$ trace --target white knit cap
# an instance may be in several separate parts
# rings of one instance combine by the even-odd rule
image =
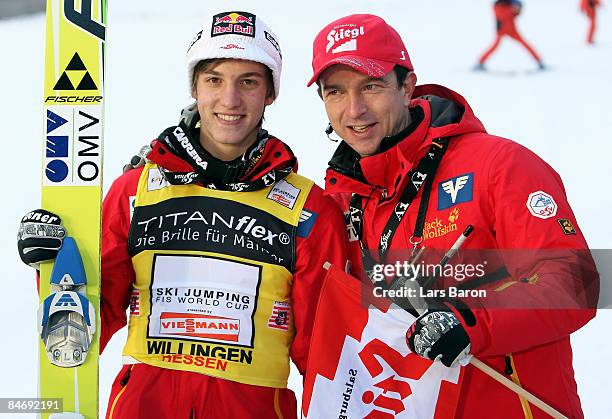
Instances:
[[[248,60],[266,65],[272,72],[275,96],[278,97],[280,86],[280,77],[282,65],[282,56],[277,36],[271,30],[260,18],[248,12],[234,11],[216,14],[212,17],[212,21],[196,34],[187,52],[187,71],[190,95],[194,68],[200,60],[219,58],[230,58]]]

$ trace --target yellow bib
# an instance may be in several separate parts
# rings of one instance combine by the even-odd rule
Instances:
[[[265,189],[252,192],[234,192],[213,190],[196,185],[173,186],[167,183],[155,165],[147,164],[140,178],[134,203],[128,245],[136,275],[132,300],[127,342],[123,354],[140,362],[164,368],[198,372],[243,383],[285,389],[289,372],[289,350],[294,334],[290,297],[294,265],[296,232],[302,209],[313,182],[293,173]]]

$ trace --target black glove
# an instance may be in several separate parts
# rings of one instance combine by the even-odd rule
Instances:
[[[39,268],[39,263],[44,261],[51,260],[55,258],[62,244],[66,232],[61,223],[60,217],[52,213],[42,209],[37,209],[26,214],[21,221],[18,233],[18,240],[17,244],[20,257],[23,262],[37,269]]]
[[[151,150],[152,149],[150,145],[146,145],[140,148],[138,153],[131,158],[130,162],[123,166],[123,174],[133,169],[139,168],[144,166],[146,162],[146,157]]]
[[[409,329],[406,334],[406,339],[410,350],[418,355],[434,361],[440,360],[446,367],[453,367],[460,364],[464,365],[469,358],[470,344],[470,340],[464,328],[452,311],[441,309],[430,309],[419,317],[417,319]]]

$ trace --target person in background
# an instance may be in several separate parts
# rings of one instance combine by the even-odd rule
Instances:
[[[594,36],[596,29],[596,20],[597,8],[601,6],[600,0],[581,0],[580,8],[583,13],[588,17],[590,23],[589,30],[587,36],[587,43],[592,45],[594,42]]]
[[[474,69],[480,71],[486,70],[485,63],[498,47],[502,39],[506,36],[512,38],[523,46],[535,60],[539,70],[544,70],[545,66],[541,58],[534,48],[528,44],[520,34],[516,26],[515,20],[521,14],[522,4],[519,0],[496,0],[493,7],[496,20],[496,36],[493,43],[480,58]]]

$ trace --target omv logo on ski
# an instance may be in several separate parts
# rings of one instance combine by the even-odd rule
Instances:
[[[67,163],[64,159],[69,157],[69,135],[47,135],[45,155],[47,159],[53,159],[46,164],[45,174],[48,179],[53,182],[61,182],[68,176],[69,170]],[[64,118],[47,109],[47,134],[50,134],[69,122]]]
[[[474,174],[471,173],[460,175],[450,179],[443,181],[438,184],[438,210],[444,210],[460,203],[472,201],[473,197],[473,182]]]
[[[46,126],[45,159],[44,168],[45,172],[44,181],[45,186],[59,185],[63,186],[70,185],[95,185],[100,183],[101,143],[101,125],[100,120],[101,108],[96,106],[87,107],[87,112],[70,108],[55,107],[46,109]]]

